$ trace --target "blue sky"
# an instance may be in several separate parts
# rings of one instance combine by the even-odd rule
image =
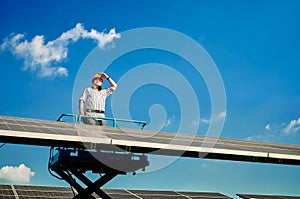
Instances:
[[[60,114],[73,112],[73,90],[76,77],[80,77],[80,69],[89,59],[90,54],[101,42],[94,37],[90,30],[105,34],[114,29],[116,35],[100,51],[108,54],[113,49],[118,51],[118,40],[122,41],[122,34],[128,30],[146,27],[161,27],[179,32],[199,43],[211,57],[218,69],[223,81],[226,93],[226,120],[220,137],[294,144],[300,144],[300,86],[299,82],[300,62],[300,24],[299,1],[266,1],[219,1],[215,0],[211,1],[139,1],[135,0],[125,1],[13,1],[0,2],[0,34],[1,96],[0,115],[6,115],[31,118],[55,120]],[[158,171],[136,175],[120,176],[105,186],[109,188],[152,189],[210,191],[220,192],[232,196],[237,193],[250,193],[300,195],[300,169],[295,166],[289,166],[181,158],[169,166]],[[151,63],[158,63],[166,65],[178,71],[191,84],[199,102],[201,117],[196,123],[200,125],[197,134],[204,135],[210,121],[210,95],[203,79],[187,61],[172,53],[153,49],[144,49],[128,53],[118,58],[105,71],[117,81],[125,74],[136,66]],[[169,88],[160,85],[150,84],[141,87],[132,95],[128,106],[132,117],[150,122],[149,109],[154,104],[159,104],[164,107],[167,116],[162,131],[176,132],[180,121],[180,102]],[[26,172],[30,178],[28,184],[49,185],[67,185],[49,175],[47,169],[48,147],[19,146],[8,144],[0,149],[0,169],[6,166],[16,169],[23,164],[28,168]],[[75,28],[78,23],[82,24],[84,35],[73,41],[69,40],[67,44],[61,41],[52,47],[60,58],[56,61],[47,62],[44,69],[36,68],[42,62],[27,62],[30,57],[28,48],[18,54],[16,49],[7,41],[18,34],[24,34],[24,38],[18,42],[30,43],[37,35],[43,36],[44,44],[57,39],[63,34]],[[90,79],[79,79],[83,86],[90,85]],[[146,73],[138,77],[142,79],[159,75]],[[107,116],[113,116],[112,107],[107,106]],[[65,50],[65,57],[56,49],[61,44],[61,50]],[[17,183],[1,178],[0,183]],[[121,84],[115,94],[123,92]],[[90,67],[91,73],[100,72],[96,66],[94,71]],[[121,38],[117,38],[117,34],[121,34]],[[178,81],[178,87],[183,85]]]

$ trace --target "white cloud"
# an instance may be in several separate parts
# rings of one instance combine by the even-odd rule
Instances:
[[[300,130],[300,117],[296,120],[294,120],[290,121],[290,122],[283,130],[283,132],[287,134],[295,132]]]
[[[192,123],[194,126],[201,124],[199,123],[210,124],[211,122],[211,121],[215,122],[219,122],[219,121],[224,119],[226,116],[226,111],[224,111],[216,115],[213,119],[213,120],[209,120],[211,119],[204,118],[200,119],[200,121],[193,120]]]
[[[203,123],[208,124],[212,122],[219,122],[219,121],[224,119],[226,116],[226,111],[222,111],[224,112],[220,112],[218,115],[217,113],[213,119],[212,117],[212,120],[205,118],[200,119],[200,122]]]
[[[269,133],[267,134],[253,135],[246,138],[246,140],[260,141],[271,142],[269,141],[274,140],[275,136],[276,135],[272,134]]]
[[[249,140],[257,140],[262,141],[273,142],[274,140],[278,141],[278,139],[282,138],[286,138],[287,135],[292,135],[296,133],[296,132],[300,132],[300,117],[297,119],[292,120],[289,122],[282,122],[277,124],[275,123],[269,123],[265,125],[264,129],[265,129],[264,133],[253,135],[245,139]]]
[[[272,125],[268,124],[265,126],[265,130],[271,131],[269,130],[271,130],[271,126]]]
[[[267,132],[267,133],[259,135],[254,135],[247,138],[247,139],[252,140],[264,140],[268,141],[276,138],[277,137],[283,135],[281,134],[286,134],[286,135],[298,132],[299,131],[300,133],[300,117],[297,119],[292,120],[289,122],[281,122],[280,124],[272,123],[272,124],[270,123],[266,124],[264,128]]]
[[[210,120],[204,118],[200,120],[202,123],[209,124],[210,122]]]
[[[220,113],[217,118],[220,119],[222,119],[226,117],[226,111],[224,111]]]
[[[226,117],[226,111],[222,111],[222,112],[215,114],[213,115],[215,116],[213,116],[211,121],[207,121],[210,122],[218,122],[223,121]]]
[[[199,121],[196,120],[192,120],[192,126],[198,126],[199,125]]]
[[[120,33],[116,33],[115,29],[111,29],[108,33],[100,32],[93,29],[89,31],[85,30],[82,24],[78,23],[74,28],[63,33],[56,39],[52,41],[45,42],[45,37],[42,35],[37,35],[30,41],[26,40],[24,34],[13,34],[8,37],[4,39],[4,41],[1,46],[1,50],[8,50],[14,55],[19,58],[24,60],[23,65],[23,70],[30,70],[37,73],[38,77],[63,76],[67,76],[68,72],[67,68],[63,66],[57,66],[63,61],[67,58],[68,52],[68,45],[77,41],[80,39],[91,39],[97,42],[97,45],[101,48],[103,48],[109,44],[113,44],[113,40],[121,37]]]
[[[170,119],[168,119],[165,124],[165,127],[167,127],[171,125],[172,123]]]
[[[175,116],[174,115],[170,117],[166,120],[165,125],[165,127],[168,127],[172,125],[175,119]]]
[[[18,167],[10,166],[5,166],[0,169],[0,179],[4,179],[11,182],[20,182],[25,183],[30,182],[30,179],[33,175],[34,177],[35,172],[32,172],[30,168],[26,167],[24,164],[20,164]]]

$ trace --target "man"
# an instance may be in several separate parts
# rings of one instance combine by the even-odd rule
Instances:
[[[92,80],[93,86],[85,89],[79,101],[79,109],[80,115],[89,116],[94,116],[105,117],[105,102],[107,97],[112,94],[112,93],[115,89],[116,91],[117,85],[107,74],[103,73],[98,73],[93,76]],[[99,120],[92,118],[83,118],[83,122],[87,124],[105,126],[107,121],[103,120]],[[110,86],[109,88],[102,88],[103,80],[105,79],[109,82]],[[86,109],[84,112],[84,103],[86,103]]]

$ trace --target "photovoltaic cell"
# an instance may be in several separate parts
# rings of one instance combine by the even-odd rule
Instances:
[[[23,198],[23,199],[27,198],[38,199],[38,198],[43,199],[50,199],[48,198],[55,199],[53,198],[62,199],[72,198],[74,197],[73,193],[70,188],[66,187],[60,187],[40,186],[30,186],[18,185],[14,185],[14,188],[18,196],[19,199]]]
[[[125,194],[106,194],[109,195],[111,198],[116,199],[140,199],[140,198],[133,195]]]
[[[15,196],[7,195],[0,195],[0,199],[15,199]]]
[[[145,199],[187,199],[187,197],[183,196],[175,196],[171,195],[173,196],[163,195],[152,195],[154,196],[148,195],[143,195],[142,198]]]
[[[200,197],[214,198],[217,199],[228,198],[227,196],[217,193],[212,193],[206,192],[208,193],[191,192],[177,192],[179,193],[189,197],[195,198]]]
[[[130,192],[138,195],[150,195],[148,194],[156,195],[160,195],[164,196],[162,195],[174,196],[178,196],[179,194],[175,192],[169,191],[159,191],[143,190],[130,190]]]
[[[11,190],[11,188],[12,190],[11,185],[0,185],[0,190]]]
[[[0,199],[13,199],[15,198],[14,193],[12,189],[11,185],[0,185]]]
[[[216,199],[228,199],[230,198],[226,196],[218,193],[214,193],[198,192],[186,192],[166,191],[162,191],[144,190],[127,190],[132,193],[133,193],[141,198],[146,199],[157,199],[162,198],[162,199],[166,198],[173,199],[184,199],[189,198]]]
[[[101,189],[107,194],[130,194],[128,191],[121,189]]]
[[[0,185],[0,198],[7,199],[13,199],[17,198],[21,199],[69,199],[74,197],[72,190],[68,187],[61,187],[41,186],[19,185]],[[221,194],[215,193],[188,192],[163,191],[140,190],[110,189],[103,189],[103,191],[113,199],[184,199],[188,198],[192,199],[195,197],[187,197],[190,195],[198,195],[194,198],[200,198],[201,195],[203,199],[217,199],[221,198],[216,196],[221,196]],[[231,198],[223,195],[222,199],[229,199]],[[17,197],[14,196],[13,189],[15,190]],[[94,192],[93,197],[99,198]]]

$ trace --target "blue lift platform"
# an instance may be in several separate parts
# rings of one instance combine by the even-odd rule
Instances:
[[[118,175],[125,175],[128,173],[132,173],[135,175],[138,170],[145,171],[146,166],[149,166],[149,162],[146,155],[115,151],[109,151],[85,150],[77,148],[51,147],[49,162],[49,170],[50,174],[69,183],[78,193],[73,199],[92,199],[96,198],[91,194],[95,193],[104,199],[111,199],[105,192],[101,190],[101,187]],[[144,121],[128,120],[112,118],[107,118],[86,116],[82,116],[74,114],[63,114],[56,120],[63,123],[63,117],[73,117],[76,123],[80,123],[83,118],[90,118],[98,120],[107,120],[113,122],[113,127],[117,127],[117,122],[125,122],[136,123],[140,125],[142,130],[146,124]],[[93,182],[93,181],[88,178],[86,174],[87,172],[91,172],[95,174],[99,174],[98,179]],[[58,176],[52,173],[53,170]]]

